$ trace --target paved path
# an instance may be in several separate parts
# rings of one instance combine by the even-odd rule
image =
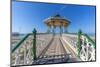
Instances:
[[[72,50],[73,49],[69,49],[71,48],[62,40],[61,36],[57,35],[54,36],[54,37],[48,45],[42,52],[38,58],[38,60],[32,64],[43,64],[56,63],[63,63],[66,62],[64,63],[69,62],[73,62],[78,61],[77,57],[75,55]],[[65,45],[67,48],[68,49],[65,49]]]
[[[33,63],[34,64],[43,64],[56,63],[62,63],[67,62],[67,61],[69,58],[69,56],[66,51],[60,39],[60,37],[61,36],[58,35],[54,36],[54,37],[50,43],[48,45],[43,51],[41,55],[41,56],[38,57],[38,60]]]
[[[44,55],[59,55],[66,54],[66,52],[60,40],[60,38],[58,34],[57,36],[55,36],[53,41],[52,42],[50,46]]]

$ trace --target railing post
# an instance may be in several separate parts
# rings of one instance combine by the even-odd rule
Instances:
[[[36,60],[36,34],[37,32],[35,28],[32,33],[33,33],[33,56],[34,54],[33,59]]]
[[[80,57],[80,53],[81,47],[81,36],[82,32],[83,31],[79,30],[78,35],[78,42],[77,46],[78,50],[78,57]]]

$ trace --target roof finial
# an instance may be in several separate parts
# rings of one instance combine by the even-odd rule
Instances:
[[[60,14],[58,13],[54,16],[56,17],[60,17]]]

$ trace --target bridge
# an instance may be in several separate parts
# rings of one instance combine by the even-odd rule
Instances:
[[[95,50],[96,46],[95,43],[95,39],[94,39],[90,37],[86,34],[85,34],[81,31],[79,31],[76,35],[72,34],[65,34],[63,33],[62,35],[58,34],[54,35],[49,33],[50,34],[46,33],[37,33],[36,29],[34,29],[33,32],[28,34],[20,40],[18,42],[13,48],[12,46],[11,55],[11,59],[12,57],[11,62],[12,66],[17,65],[29,65],[44,64],[61,63],[77,62],[84,61],[95,61]]]

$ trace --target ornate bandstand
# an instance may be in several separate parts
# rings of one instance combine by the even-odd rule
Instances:
[[[70,23],[70,21],[61,16],[59,15],[61,14],[57,14],[54,16],[52,16],[44,20],[45,23],[48,27],[47,33],[48,31],[48,33],[53,32],[51,33],[55,34],[55,31],[56,27],[59,27],[60,31],[60,35],[61,34],[68,31],[66,30],[68,29],[66,29]]]

